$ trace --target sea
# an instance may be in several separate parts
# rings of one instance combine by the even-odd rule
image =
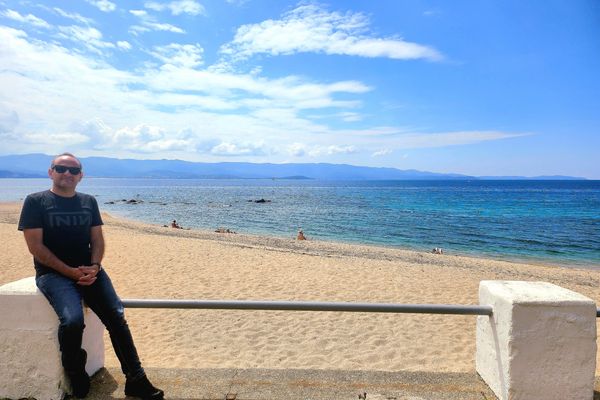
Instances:
[[[203,230],[228,229],[240,233],[294,238],[299,228],[311,240],[345,242],[426,251],[441,247],[444,253],[570,267],[600,269],[600,181],[457,180],[439,181],[332,181],[268,179],[122,179],[86,177],[77,189],[96,196],[102,210],[113,215],[159,225],[168,225],[174,219],[183,227]],[[0,179],[0,201],[20,201],[29,193],[49,189],[49,179]]]

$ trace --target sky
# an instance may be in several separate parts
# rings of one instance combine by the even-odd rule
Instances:
[[[176,159],[205,162],[306,163],[334,163],[486,176],[566,175],[600,180],[600,2],[595,0],[468,1],[384,0],[376,1],[336,0],[327,2],[272,0],[176,0],[124,1],[94,0],[68,1],[0,0],[0,155],[35,153],[57,154],[67,150],[77,155],[145,159]]]

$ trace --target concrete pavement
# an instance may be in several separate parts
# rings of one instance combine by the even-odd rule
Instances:
[[[167,400],[338,400],[357,400],[366,393],[366,400],[493,400],[497,398],[476,373],[386,372],[368,371],[320,370],[233,369],[172,369],[146,368],[147,373],[153,383],[164,390]],[[87,398],[91,400],[103,400],[124,399],[124,377],[118,368],[101,369],[93,378],[91,391]],[[594,400],[600,400],[600,377],[596,377]]]
[[[155,385],[165,390],[166,399],[179,400],[261,400],[265,399],[304,400],[358,399],[366,393],[366,400],[491,400],[496,398],[492,392],[476,374],[458,373],[388,372],[324,370],[222,369],[166,369],[148,368],[147,374]],[[124,399],[124,378],[118,369],[111,368],[102,370],[93,377],[92,390],[87,398],[93,400]]]

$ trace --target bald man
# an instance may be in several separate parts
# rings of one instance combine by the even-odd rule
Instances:
[[[125,319],[123,305],[101,263],[104,253],[104,239],[102,231],[102,221],[96,199],[92,196],[75,191],[83,176],[82,164],[73,154],[63,153],[54,158],[47,173],[52,182],[52,189],[28,195],[24,202],[18,227],[23,232],[29,251],[33,256],[37,285],[59,317],[58,337],[62,364],[71,383],[73,395],[83,399],[90,390],[90,378],[85,370],[87,354],[81,347],[84,324],[82,300],[96,313],[109,332],[112,344],[126,378],[125,394],[145,400],[159,400],[164,398],[164,393],[150,383],[141,365],[129,328]]]

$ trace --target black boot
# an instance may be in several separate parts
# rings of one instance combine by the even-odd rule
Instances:
[[[164,392],[158,388],[154,387],[148,379],[146,375],[143,375],[142,377],[135,379],[136,380],[127,378],[125,386],[125,395],[135,397],[141,398],[143,400],[160,400],[164,399]]]
[[[65,372],[70,381],[73,396],[80,398],[86,397],[90,389],[90,378],[85,369],[87,358],[87,353],[81,348],[79,354],[71,360],[66,360],[63,356],[63,365],[65,369]]]

